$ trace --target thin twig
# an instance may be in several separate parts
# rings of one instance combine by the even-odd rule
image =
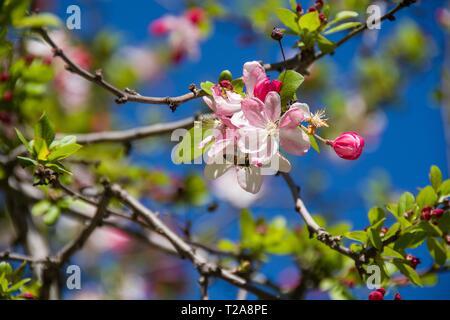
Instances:
[[[128,102],[136,102],[148,104],[162,104],[170,106],[172,110],[176,110],[177,106],[183,103],[202,96],[203,92],[190,85],[190,92],[179,96],[171,97],[153,97],[140,95],[134,91],[129,89],[121,90],[105,80],[101,71],[97,70],[94,74],[83,68],[72,60],[55,42],[49,35],[47,31],[41,28],[36,29],[34,29],[53,50],[55,56],[60,58],[67,64],[67,70],[80,76],[91,82],[96,84],[116,96],[116,102],[120,104]]]
[[[272,70],[295,69],[306,74],[306,71],[311,64],[325,56],[331,53],[319,52],[311,57],[307,57],[303,56],[299,53],[290,59],[270,64],[265,64],[263,65],[266,70]],[[415,0],[403,0],[395,6],[395,7],[380,18],[380,21],[391,20],[395,20],[395,14],[402,9],[411,5],[417,1]],[[354,37],[360,34],[368,28],[367,22],[365,23],[350,32],[345,36],[341,39],[335,43],[335,50],[342,45]]]

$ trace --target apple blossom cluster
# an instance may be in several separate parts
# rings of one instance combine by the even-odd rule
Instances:
[[[290,162],[281,154],[281,150],[294,155],[301,156],[305,155],[310,148],[310,137],[318,127],[327,126],[323,111],[312,115],[306,103],[295,102],[283,109],[280,93],[283,87],[283,77],[279,80],[270,80],[261,64],[256,61],[244,63],[242,80],[247,92],[240,92],[234,88],[231,78],[221,78],[219,82],[211,87],[211,96],[204,96],[204,101],[214,113],[216,117],[213,127],[212,134],[208,134],[200,143],[198,147],[207,149],[207,164],[205,168],[205,176],[210,179],[216,179],[229,170],[235,171],[239,185],[245,190],[251,193],[258,193],[263,181],[262,176],[275,174],[279,172],[288,172],[292,169]],[[364,139],[353,132],[346,132],[333,141],[327,141],[341,158],[352,160],[358,159],[364,146]]]
[[[199,44],[205,35],[201,28],[206,19],[206,12],[201,8],[193,7],[180,16],[168,15],[163,16],[153,21],[149,26],[149,30],[152,35],[159,36],[168,36],[168,42],[170,49],[170,57],[172,62],[177,63],[181,62],[186,57],[193,59],[197,59],[200,54]]]

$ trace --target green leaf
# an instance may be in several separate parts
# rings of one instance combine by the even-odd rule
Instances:
[[[46,114],[44,113],[39,120],[34,129],[35,131],[35,141],[36,139],[41,138],[45,141],[47,146],[50,146],[53,141],[55,137],[55,133],[53,128]]]
[[[388,246],[385,246],[383,249],[383,256],[391,257],[395,258],[404,259],[404,256],[400,253],[392,248]]]
[[[441,196],[445,197],[450,195],[450,179],[446,180],[441,184],[439,191]]]
[[[319,34],[317,40],[318,46],[322,53],[330,53],[334,51],[336,47],[335,43],[334,43],[325,37]]]
[[[373,228],[369,228],[367,231],[368,236],[371,243],[376,249],[380,250],[382,247],[382,240],[380,236],[380,232],[377,230]]]
[[[435,191],[438,192],[439,190],[439,188],[442,183],[442,173],[440,169],[435,165],[432,165],[430,171],[429,176],[430,182]]]
[[[298,22],[299,27],[303,30],[307,30],[309,32],[313,32],[317,30],[321,26],[321,22],[319,17],[319,13],[316,11],[312,12],[310,12],[305,14],[301,16]]]
[[[16,283],[9,288],[8,288],[7,292],[10,293],[12,293],[18,290],[23,287],[26,283],[30,282],[32,280],[29,278],[25,278]]]
[[[399,230],[401,229],[401,226],[399,222],[395,223],[390,227],[382,239],[387,240],[396,235]]]
[[[235,92],[240,93],[242,94],[244,90],[244,83],[242,78],[238,78],[231,81],[233,88]]]
[[[335,18],[328,23],[328,26],[333,25],[343,20],[354,18],[358,16],[358,13],[354,11],[341,11],[336,14]]]
[[[399,215],[403,215],[406,212],[410,211],[414,208],[415,202],[414,195],[409,192],[405,192],[400,196],[398,206],[398,213]]]
[[[445,245],[444,245],[439,241],[435,238],[431,237],[427,239],[427,246],[429,250],[431,255],[437,264],[442,265],[444,265],[447,259],[447,253]]]
[[[368,238],[367,233],[364,231],[351,231],[353,232],[348,232],[343,235],[345,238],[363,243],[366,243]]]
[[[61,25],[61,22],[57,16],[49,13],[41,13],[25,17],[19,20],[14,22],[14,26],[18,28],[32,28],[53,27],[57,27]]]
[[[398,268],[400,272],[404,275],[414,284],[420,286],[422,286],[421,280],[419,276],[415,270],[410,266],[401,262],[397,261],[393,261],[394,265]]]
[[[427,236],[427,232],[418,230],[415,230],[415,231],[402,234],[399,238],[395,243],[395,248],[398,249],[414,248],[417,247],[423,243]]]
[[[38,162],[33,159],[26,157],[19,156],[17,157],[20,163],[23,167],[33,166],[37,166],[38,164]]]
[[[255,233],[256,224],[251,212],[247,209],[243,209],[241,212],[240,217],[240,224],[241,236],[242,242],[246,242],[251,241],[252,238]]]
[[[309,140],[311,146],[316,152],[320,154],[320,148],[314,135],[310,134],[308,134]]]
[[[78,144],[74,143],[70,144],[68,144],[58,147],[48,155],[48,159],[49,161],[60,160],[64,159],[77,152],[82,146]]]
[[[30,147],[29,143],[22,133],[21,132],[21,131],[16,128],[15,129],[16,133],[18,137],[21,142],[26,148],[29,153],[32,153],[32,148]]]
[[[13,271],[13,270],[11,266],[8,262],[3,261],[1,262],[0,263],[0,275],[4,275],[3,274],[6,276],[10,275]]]
[[[173,159],[176,164],[180,164],[184,163],[187,164],[196,159],[200,157],[205,152],[206,152],[211,145],[212,141],[201,149],[199,145],[202,140],[208,136],[208,129],[204,123],[203,126],[201,122],[195,122],[194,127],[187,131],[181,142],[178,144],[174,150]]]
[[[373,225],[375,224],[384,218],[385,218],[385,214],[384,210],[378,207],[372,207],[368,213],[368,218],[371,225]]]
[[[225,252],[235,252],[236,250],[236,244],[233,242],[227,239],[222,239],[218,241],[217,247],[218,249]]]
[[[438,200],[437,195],[433,188],[430,186],[426,186],[428,187],[423,188],[419,193],[416,200],[420,210],[424,208],[425,207],[433,206],[436,202]]]
[[[277,8],[275,12],[280,21],[287,27],[297,34],[300,32],[299,26],[297,22],[297,14],[296,14],[290,10],[285,8]]]
[[[380,235],[380,231],[382,227],[385,220],[385,218],[382,218],[367,229],[367,234],[369,238],[370,241],[375,248],[379,250],[381,249],[383,245],[382,240]]]
[[[209,81],[204,81],[206,82],[201,82],[200,85],[201,89],[207,93],[207,94],[212,96],[213,95],[212,90],[212,88],[214,85],[215,84]]]
[[[60,215],[60,209],[56,206],[52,206],[47,212],[45,215],[43,220],[45,224],[50,225],[54,225],[58,219]]]
[[[72,173],[65,168],[62,164],[58,162],[59,163],[47,163],[45,166],[53,170],[58,173],[63,174],[73,175],[72,174]]]
[[[278,80],[282,81],[282,85],[280,93],[281,98],[282,106],[284,106],[292,99],[293,99],[298,89],[304,81],[304,77],[299,73],[295,71],[291,70],[287,70],[279,75]]]
[[[324,33],[322,34],[327,35],[342,31],[349,29],[353,29],[362,25],[361,24],[360,22],[346,22],[348,23],[343,23],[324,32]]]

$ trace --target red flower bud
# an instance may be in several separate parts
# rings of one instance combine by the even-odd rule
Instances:
[[[232,90],[234,89],[232,84],[231,81],[227,80],[221,80],[219,83],[219,84],[221,87],[230,91],[234,91]]]
[[[320,13],[319,16],[319,20],[320,18],[321,23],[326,24],[328,22],[327,19],[327,18],[324,13]]]
[[[274,91],[279,93],[281,90],[282,82],[278,80],[269,81],[271,80],[268,78],[264,78],[266,79],[261,80],[255,85],[254,92],[254,96],[258,98],[262,101],[264,102],[266,97],[269,92]]]
[[[304,11],[303,10],[302,6],[299,4],[297,4],[296,7],[296,11],[298,15],[302,15]]]
[[[0,111],[0,122],[6,125],[11,125],[12,123],[12,117],[10,113],[6,111]]]
[[[386,291],[384,288],[380,288],[376,290],[376,291],[380,292],[383,296],[385,295]]]
[[[406,259],[410,264],[412,268],[416,269],[417,265],[421,263],[421,260],[418,258],[410,254],[407,254],[406,257]]]
[[[10,76],[8,72],[5,71],[1,73],[0,76],[0,82],[5,82],[9,80]]]
[[[436,208],[438,209],[435,209],[431,211],[431,215],[439,219],[439,218],[443,217],[442,216],[445,212],[445,210],[440,208]]]
[[[330,143],[333,148],[338,156],[344,159],[349,160],[355,160],[359,158],[363,150],[365,144],[364,139],[355,132],[346,132],[343,133],[333,141]]]
[[[318,9],[316,10],[321,10],[323,8],[324,4],[323,0],[316,0],[315,3],[315,7]]]
[[[382,293],[378,291],[374,291],[369,294],[369,300],[384,300],[384,297]]]
[[[428,221],[431,219],[431,209],[430,207],[426,207],[422,209],[421,216],[420,215],[421,220],[425,220]]]
[[[318,10],[314,7],[310,7],[308,10],[308,12],[314,12]]]
[[[201,8],[196,7],[189,10],[185,13],[185,17],[194,24],[197,25],[202,22],[205,18],[205,13],[203,9]]]
[[[394,297],[394,300],[402,300],[401,295],[398,293],[396,293]]]
[[[21,294],[21,296],[22,298],[32,300],[30,299],[35,299],[35,296],[30,292],[25,292]]]
[[[284,33],[282,29],[278,28],[274,28],[272,31],[271,36],[271,38],[277,41],[280,41],[283,37]]]
[[[27,54],[24,59],[25,59],[26,64],[29,65],[34,61],[35,57],[35,56],[31,54]]]
[[[164,34],[168,32],[169,31],[167,27],[166,22],[162,19],[157,19],[150,24],[149,29],[149,30],[152,35],[159,36]]]
[[[3,100],[6,102],[11,102],[13,99],[13,93],[10,91],[8,90],[4,92],[3,96]]]

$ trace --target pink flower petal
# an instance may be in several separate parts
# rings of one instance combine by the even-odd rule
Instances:
[[[243,112],[245,117],[248,121],[250,125],[261,128],[265,127],[269,119],[267,117],[265,110],[265,106],[263,102],[258,99],[254,98],[248,99],[249,98],[242,100],[241,108]]]
[[[307,116],[309,116],[309,108],[306,104],[296,103],[290,107],[290,109],[282,116],[279,127],[282,128],[287,127],[292,128],[296,127],[303,121],[304,121]]]
[[[301,129],[296,127],[293,128],[287,127],[280,129],[280,144],[283,149],[292,154],[297,155],[303,155],[309,150],[310,146],[309,138],[307,134]]]
[[[266,74],[264,69],[259,62],[255,61],[251,61],[253,62],[248,62],[244,64],[243,71],[243,80],[246,87],[248,97],[253,97],[254,88],[258,82],[266,78]]]
[[[276,92],[272,91],[267,94],[265,102],[265,111],[267,115],[267,118],[271,120],[272,122],[276,122],[280,118],[281,112],[281,100],[280,95]]]

